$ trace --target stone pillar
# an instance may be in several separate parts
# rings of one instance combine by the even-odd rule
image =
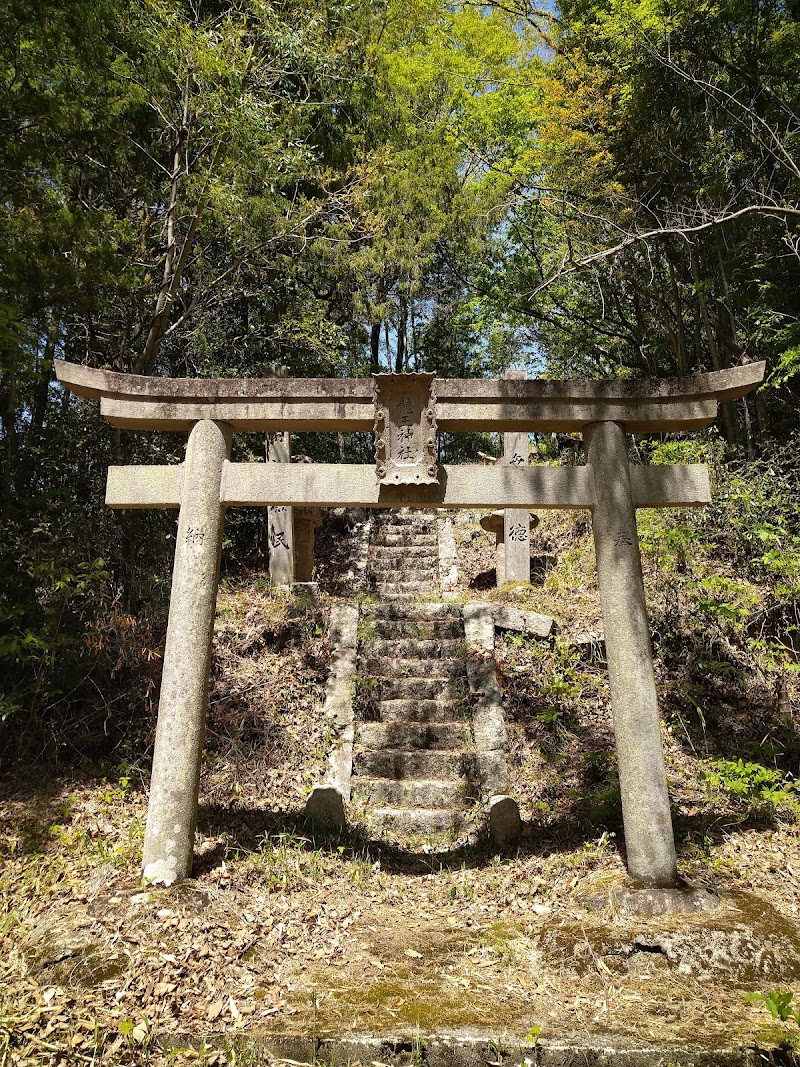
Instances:
[[[507,511],[501,509],[493,512],[489,515],[480,519],[480,524],[483,529],[495,536],[496,583],[498,588],[502,587],[506,581],[521,580],[507,578],[506,561],[505,525]],[[518,543],[529,544],[529,538],[522,539],[519,531],[524,530],[528,533],[533,530],[539,523],[538,517],[524,509],[515,509],[513,514],[519,517],[515,525],[516,531],[515,535]],[[530,580],[530,565],[528,561],[528,578],[523,580]]]
[[[268,506],[268,531],[270,582],[274,588],[290,589],[295,579],[295,567],[293,525],[293,510],[290,506]],[[267,442],[267,461],[289,463],[291,459],[290,433],[278,433],[269,435]]]
[[[203,419],[194,425],[189,437],[184,467],[171,593],[143,857],[143,877],[148,881],[170,884],[191,874],[202,749],[204,742],[210,660],[225,511],[219,500],[223,466],[230,453],[231,427]]]
[[[505,509],[504,522],[504,574],[501,580],[500,569],[498,565],[498,585],[511,582],[530,582],[530,560],[529,511],[525,509]],[[529,450],[527,431],[503,434],[503,463],[507,465],[527,467]],[[508,380],[525,380],[528,374],[523,370],[507,370],[503,377]],[[498,548],[498,564],[500,552]]]
[[[592,467],[595,497],[592,520],[605,635],[629,875],[634,881],[657,886],[672,886],[678,883],[674,842],[660,731],[660,723],[653,667],[649,622],[646,609],[639,546],[624,430],[618,423],[602,422],[586,428],[587,461]]]
[[[294,528],[294,582],[308,583],[313,582],[315,529],[321,525],[322,521],[318,508],[295,508],[293,524]]]

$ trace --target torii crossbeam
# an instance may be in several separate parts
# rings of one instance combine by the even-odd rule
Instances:
[[[109,468],[106,501],[113,508],[179,507],[178,530],[142,870],[146,880],[169,883],[190,875],[206,714],[210,657],[225,509],[230,506],[279,505],[450,508],[583,508],[591,511],[605,633],[629,876],[646,885],[673,886],[678,880],[635,514],[637,507],[701,507],[712,499],[706,466],[629,466],[625,434],[696,430],[715,420],[720,402],[744,396],[763,380],[764,363],[677,379],[582,381],[435,379],[433,375],[377,375],[370,379],[256,379],[204,380],[139,377],[56,362],[58,380],[76,395],[101,401],[101,413],[112,425],[134,429],[190,432],[184,464]],[[586,446],[586,464],[580,467],[436,465],[436,431],[581,432]],[[376,436],[376,466],[335,464],[288,465],[229,462],[231,434],[242,431],[373,431]]]

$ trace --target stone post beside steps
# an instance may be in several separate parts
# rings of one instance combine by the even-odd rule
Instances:
[[[270,505],[268,509],[268,532],[270,583],[275,588],[289,590],[295,580],[295,559],[293,521],[293,507]],[[267,436],[267,462],[289,463],[291,459],[290,433],[278,433]]]
[[[516,535],[518,543],[524,543],[528,554],[528,575],[526,579],[508,577],[507,571],[507,548],[505,540],[506,522],[506,513],[502,510],[495,511],[480,519],[480,524],[483,529],[495,536],[495,558],[496,582],[498,589],[509,581],[530,581],[529,533],[539,524],[539,517],[522,509],[514,509],[514,514],[521,517],[514,523],[516,528],[524,528],[525,517],[528,516],[527,536],[523,539],[518,529]]]
[[[527,509],[515,509],[507,508],[504,512],[504,574],[502,583],[498,572],[498,586],[507,583],[530,581],[530,536],[529,513]],[[502,463],[507,466],[528,466],[529,453],[528,432],[514,432],[503,434],[503,454]],[[525,380],[528,376],[526,370],[507,370],[504,375],[505,380]]]

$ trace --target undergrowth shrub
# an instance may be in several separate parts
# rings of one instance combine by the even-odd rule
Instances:
[[[506,705],[518,717],[531,717],[549,729],[564,730],[572,728],[581,709],[593,688],[594,672],[582,661],[579,651],[570,642],[557,637],[552,643],[545,643],[521,633],[507,632],[504,637],[511,655],[501,656],[500,664]]]
[[[706,507],[679,511],[654,509],[639,512],[639,530],[645,564],[656,576],[649,576],[648,589],[661,589],[665,595],[652,597],[654,628],[659,634],[685,630],[687,622],[709,650],[721,641],[728,655],[734,649],[763,669],[797,671],[800,648],[800,457],[793,443],[773,448],[758,459],[724,456],[721,441],[711,436],[642,445],[643,457],[653,464],[708,462],[712,478],[712,503]]]
[[[701,765],[701,775],[713,793],[723,793],[754,805],[767,804],[776,809],[796,816],[800,815],[800,789],[796,780],[777,769],[739,758],[735,760],[721,759],[703,761]]]
[[[92,555],[94,546],[63,534],[46,523],[29,532],[7,521],[0,562],[0,755],[32,754],[53,759],[97,758],[110,754],[117,745],[141,729],[152,704],[160,667],[164,619],[163,604],[142,603],[133,608],[123,598],[118,579],[103,557]]]

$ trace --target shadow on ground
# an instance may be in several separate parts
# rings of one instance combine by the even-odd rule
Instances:
[[[310,826],[301,812],[286,813],[229,805],[200,805],[198,828],[209,836],[225,835],[226,839],[196,859],[194,874],[199,876],[215,868],[231,854],[257,851],[272,843],[277,845],[288,840],[294,846],[339,856],[344,862],[352,861],[378,863],[386,873],[423,877],[436,872],[481,868],[490,865],[496,856],[545,859],[554,855],[572,852],[602,837],[625,863],[625,854],[621,815],[610,821],[604,812],[584,812],[578,817],[568,815],[543,823],[532,821],[523,824],[523,835],[516,845],[500,850],[494,847],[485,835],[474,841],[456,844],[452,847],[415,849],[372,836],[364,826],[356,825],[340,831],[321,831]],[[731,815],[700,814],[675,820],[677,855],[694,850],[697,840],[712,844],[722,842],[731,830]],[[776,825],[767,812],[752,811],[734,824],[738,831],[767,831]]]

